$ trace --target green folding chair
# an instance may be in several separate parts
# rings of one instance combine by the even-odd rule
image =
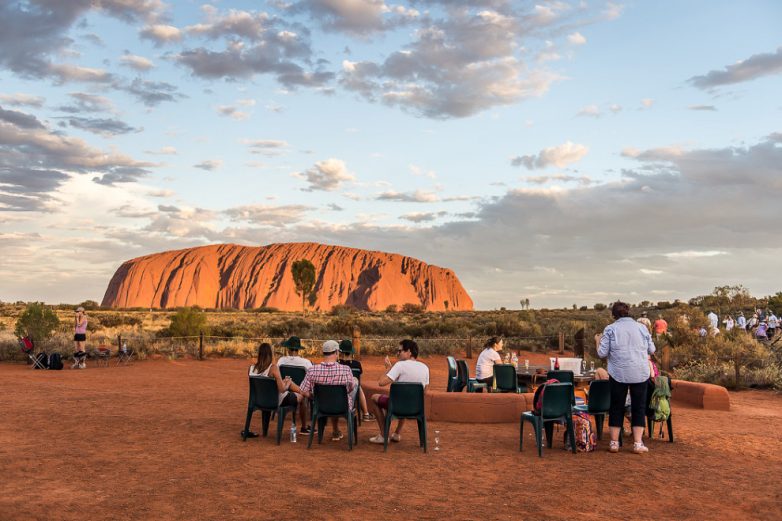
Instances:
[[[423,449],[426,454],[427,450],[426,421],[425,415],[424,394],[424,386],[419,383],[399,382],[395,382],[391,384],[389,396],[388,409],[385,422],[384,433],[384,451],[387,451],[392,418],[403,419],[414,419],[417,421],[419,437],[419,444]]]
[[[585,405],[575,405],[572,411],[587,413],[595,418],[596,431],[598,440],[602,440],[602,434],[606,415],[610,409],[610,385],[608,380],[595,380],[590,383],[588,397],[588,403]]]
[[[571,402],[572,406],[576,406],[575,395],[575,387],[574,372],[570,370],[550,370],[547,374],[547,380],[554,379],[558,380],[561,383],[571,383],[573,393],[571,397]]]
[[[242,440],[246,441],[250,426],[252,416],[255,410],[260,410],[262,419],[262,433],[265,438],[267,436],[270,419],[273,413],[277,413],[277,434],[276,441],[278,446],[280,444],[283,425],[287,412],[291,412],[294,423],[295,420],[296,405],[290,406],[278,406],[279,396],[276,382],[273,377],[257,376],[253,376],[249,378],[249,397],[245,427],[242,433]]]
[[[358,442],[357,427],[356,408],[350,409],[347,391],[347,387],[343,385],[334,385],[316,384],[314,387],[311,424],[318,427],[318,440],[321,445],[326,425],[327,419],[332,417],[345,418],[348,426],[348,446],[351,451],[354,444]],[[308,449],[312,444],[313,434],[309,438]]]
[[[575,437],[571,413],[571,407],[572,383],[553,383],[546,385],[542,400],[542,406],[539,416],[530,411],[521,414],[520,423],[520,429],[519,450],[522,452],[524,423],[529,422],[533,424],[539,457],[542,457],[543,445],[543,432],[545,428],[548,447],[552,448],[553,432],[553,423],[558,422],[565,422],[573,453],[576,453]]]
[[[518,384],[518,380],[515,366],[511,364],[495,364],[493,367],[493,375],[495,384],[492,389],[493,392],[504,393],[520,393],[521,390]]]
[[[447,357],[448,369],[447,392],[454,392],[457,386],[458,380],[458,370],[456,361],[454,357],[449,356]]]

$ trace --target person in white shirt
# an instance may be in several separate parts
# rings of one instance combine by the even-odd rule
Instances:
[[[389,386],[392,382],[400,382],[421,383],[425,392],[429,384],[429,369],[427,365],[417,360],[419,348],[415,341],[407,339],[400,342],[400,346],[397,350],[399,361],[392,367],[387,355],[384,361],[387,371],[385,375],[381,377],[378,383],[381,387]],[[384,432],[389,396],[385,394],[373,394],[370,399],[369,403],[371,411],[375,415],[377,423],[381,433],[369,439],[370,443],[385,444]],[[400,434],[404,424],[404,419],[399,419],[395,431],[390,436],[390,441],[399,442],[401,438]]]
[[[769,310],[768,316],[767,320],[768,326],[767,334],[769,339],[772,339],[774,336],[779,324],[779,320],[777,316],[773,312]]]
[[[737,321],[737,325],[740,329],[745,330],[746,330],[747,322],[743,312],[740,311],[738,315]]]
[[[311,361],[299,355],[298,352],[302,347],[300,338],[296,336],[292,336],[279,345],[285,347],[288,355],[280,357],[277,361],[277,366],[279,367],[284,365],[302,367],[308,370],[313,366]],[[300,405],[298,408],[302,427],[300,431],[302,435],[310,435],[310,427],[308,426],[309,418],[307,401],[300,399]]]
[[[726,332],[730,332],[734,327],[734,319],[729,314],[726,319],[722,320],[725,325]]]
[[[718,328],[719,319],[718,318],[717,314],[712,311],[711,310],[707,316],[711,326],[711,328]]]
[[[478,358],[476,364],[476,379],[478,382],[485,383],[489,386],[492,386],[493,374],[493,365],[502,363],[502,359],[498,352],[503,349],[503,339],[498,337],[491,337],[486,342],[483,349]]]

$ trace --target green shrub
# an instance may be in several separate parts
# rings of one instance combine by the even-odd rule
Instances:
[[[208,333],[207,320],[206,314],[197,307],[191,307],[189,308],[181,308],[171,317],[168,329],[169,336],[197,336],[200,332]]]
[[[44,341],[49,339],[60,325],[60,321],[53,310],[41,302],[34,302],[28,304],[16,323],[15,330],[15,334],[20,337],[29,336],[35,341]]]

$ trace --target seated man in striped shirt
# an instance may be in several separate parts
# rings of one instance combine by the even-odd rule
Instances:
[[[314,394],[314,388],[315,384],[336,385],[344,385],[347,389],[349,410],[353,409],[358,387],[357,379],[353,375],[350,367],[337,363],[339,344],[333,340],[327,340],[322,347],[323,361],[319,364],[311,366],[300,386],[292,383],[288,389],[308,398],[312,398]],[[343,434],[338,430],[338,418],[332,418],[333,431],[332,436],[332,441],[338,441],[343,438]],[[302,429],[302,434],[315,434],[308,429]],[[310,428],[314,431],[315,425]]]

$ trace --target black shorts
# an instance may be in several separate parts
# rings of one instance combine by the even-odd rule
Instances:
[[[74,341],[79,341],[81,342],[86,341],[86,334],[82,333],[76,333],[74,336]]]
[[[289,392],[283,399],[283,400],[280,404],[280,406],[297,406],[298,402],[296,395],[293,392]]]

